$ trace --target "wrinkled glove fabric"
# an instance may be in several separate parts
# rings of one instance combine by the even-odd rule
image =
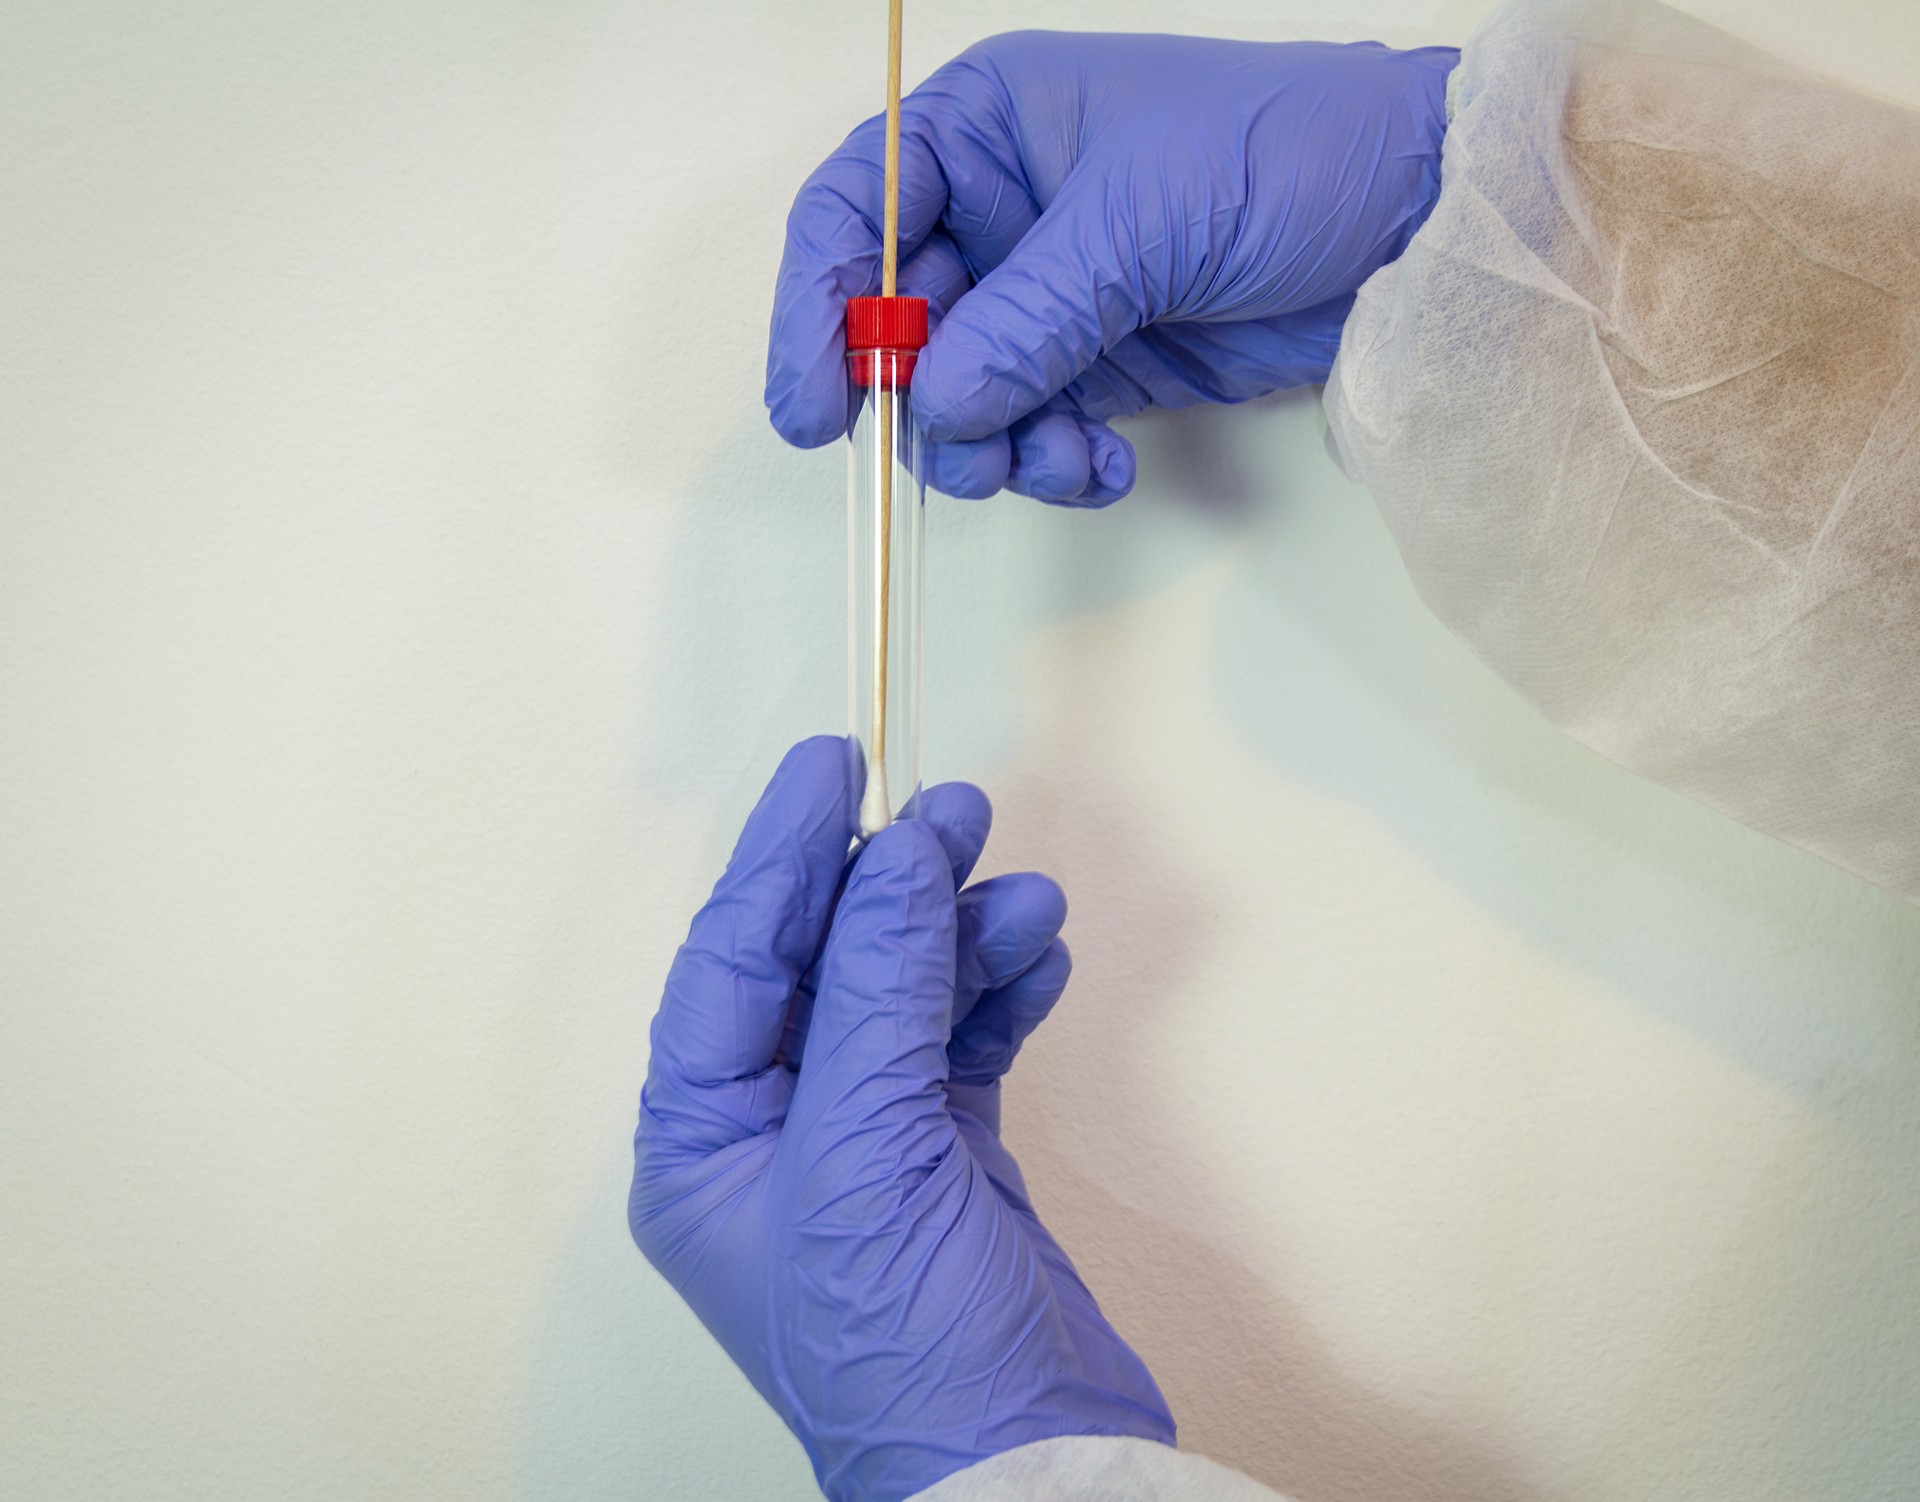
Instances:
[[[668,974],[642,1097],[629,1216],[637,1243],[801,1441],[831,1502],[895,1502],[985,1458],[1038,1440],[1069,1435],[1132,1436],[1170,1446],[1174,1421],[1145,1366],[1114,1330],[1033,1207],[1016,1162],[998,1137],[1000,1079],[1065,987],[1071,963],[1058,935],[1066,907],[1057,885],[1032,873],[996,877],[956,892],[983,849],[990,813],[979,791],[956,783],[928,789],[915,817],[880,832],[844,871],[859,798],[859,760],[836,738],[798,745],[775,775]]]

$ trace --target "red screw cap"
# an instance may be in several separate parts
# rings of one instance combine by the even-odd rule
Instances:
[[[892,362],[897,385],[909,384],[918,351],[926,345],[928,334],[928,300],[918,297],[898,296],[894,297],[858,297],[847,300],[846,340],[851,378],[859,385],[873,385],[878,351],[892,352],[896,359]]]

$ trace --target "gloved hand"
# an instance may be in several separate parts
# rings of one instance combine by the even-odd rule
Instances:
[[[1147,408],[1238,401],[1326,378],[1355,289],[1404,248],[1437,196],[1446,81],[1457,50],[1392,51],[1379,45],[1271,44],[1165,36],[1023,32],[994,37],[962,53],[903,101],[900,167],[900,292],[928,297],[937,325],[912,377],[915,413],[930,440],[929,480],[950,495],[986,496],[1004,485],[1042,499],[1098,506],[1123,495],[1133,483],[1134,453],[1105,420]],[[846,298],[879,290],[883,120],[864,123],[803,185],[790,214],[772,321],[765,396],[775,428],[792,444],[818,447],[846,431],[842,331]]]
[[[1059,1435],[1130,1435],[1173,1443],[1174,1423],[1146,1368],[1111,1327],[1030,1204],[1016,1164],[997,1137],[1000,1076],[1065,987],[1070,960],[1057,935],[1066,909],[1057,885],[1035,874],[996,877],[958,893],[986,841],[990,810],[977,789],[953,783],[923,793],[919,816],[880,832],[841,878],[857,812],[859,764],[841,740],[821,737],[795,747],[774,777],[670,970],[643,1091],[629,1219],[637,1242],[802,1441],[824,1492],[836,1502],[892,1502],[1001,1450]]]

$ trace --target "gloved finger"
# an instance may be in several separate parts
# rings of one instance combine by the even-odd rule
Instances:
[[[1022,495],[1057,504],[1076,504],[1091,480],[1091,456],[1085,435],[1071,416],[1064,412],[1043,409],[1015,421],[1009,431],[1013,458],[1008,487]]]
[[[662,1002],[652,1024],[649,1072],[642,1098],[642,1130],[658,1143],[693,1152],[708,1152],[761,1131],[784,1110],[790,1081],[772,1068],[794,991],[823,937],[849,842],[854,834],[860,764],[843,737],[815,737],[790,749],[747,820],[724,874],[695,918],[668,974]]]
[[[1066,897],[1057,883],[1040,873],[1022,872],[992,877],[962,891],[957,899],[959,927],[956,954],[956,988],[952,1023],[957,1032],[982,996],[1012,981],[1039,960],[1063,927],[1067,911]]]
[[[818,447],[845,432],[844,315],[847,298],[879,292],[884,182],[884,117],[865,121],[803,184],[790,211],[770,330],[765,399],[773,425],[787,441],[802,447]],[[976,71],[950,64],[901,102],[898,243],[903,265],[908,265],[952,204],[971,237],[991,239],[1023,231],[1033,211],[1024,186],[1004,164],[1018,157],[1004,142],[995,150],[1002,112],[985,105],[986,80]],[[930,295],[920,284],[909,283],[916,295]]]
[[[951,1082],[959,1087],[988,1085],[1004,1077],[1025,1041],[1047,1016],[1065,989],[1071,972],[1071,957],[1065,942],[1055,936],[1029,966],[1007,982],[983,994],[967,1016],[954,1025],[947,1051]]]
[[[1012,463],[1012,447],[1007,433],[995,433],[983,439],[966,442],[940,442],[925,440],[925,463],[927,484],[941,493],[961,499],[985,499],[1007,487]]]
[[[996,433],[972,442],[938,442],[923,438],[925,471],[929,485],[942,493],[962,499],[985,499],[1006,486],[1012,461],[1012,448],[1007,433]],[[902,295],[924,296],[929,301],[929,326],[934,329],[960,296],[974,284],[960,250],[944,231],[936,228],[900,270],[899,285]]]
[[[982,854],[992,826],[992,806],[986,794],[977,786],[963,782],[948,782],[924,788],[910,805],[911,816],[929,824],[949,859],[955,889],[964,886]]]
[[[1131,443],[1104,422],[1088,417],[1076,416],[1089,448],[1091,476],[1088,486],[1079,499],[1079,504],[1090,507],[1104,506],[1129,494],[1135,482],[1137,471],[1137,456]]]
[[[1040,216],[1031,231],[956,304],[932,335],[914,373],[915,415],[929,436],[939,439],[976,439],[1009,426],[1041,405],[1152,316],[1134,248],[1135,226],[1116,214],[1098,175],[1069,183]]]
[[[992,810],[985,792],[970,784],[955,781],[924,788],[911,805],[912,816],[928,824],[949,859],[954,887],[963,887],[982,853],[991,828]],[[776,1060],[791,1070],[802,1066],[805,1042],[818,982],[820,955],[816,955],[801,983],[789,1012]]]
[[[953,1125],[945,1106],[946,1050],[954,995],[957,912],[949,856],[925,822],[904,819],[875,835],[857,859],[844,887],[823,954],[806,1048],[781,1146],[798,1156],[797,1216],[862,1217],[873,1208],[872,1195],[895,1205],[922,1182],[952,1144]]]
[[[1013,464],[1005,488],[1050,504],[1089,508],[1102,507],[1130,492],[1136,475],[1136,456],[1130,443],[1105,423],[1080,412],[1071,394],[1076,383],[1009,429]]]

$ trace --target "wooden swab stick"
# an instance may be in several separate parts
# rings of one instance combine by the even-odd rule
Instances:
[[[879,389],[879,488],[874,678],[873,683],[873,744],[869,749],[868,779],[881,778],[882,798],[889,796],[884,788],[888,698],[893,462],[893,421],[892,370],[882,371],[876,355],[874,376]],[[900,111],[903,0],[889,0],[889,13],[883,202],[882,297],[896,296]]]
[[[882,271],[882,296],[896,296],[897,270],[898,198],[903,0],[889,0],[886,122],[885,127]]]

